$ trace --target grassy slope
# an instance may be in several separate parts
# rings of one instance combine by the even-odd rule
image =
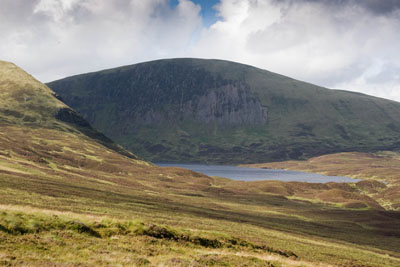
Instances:
[[[250,163],[302,158],[341,151],[372,151],[399,148],[400,122],[400,103],[360,94],[337,90],[331,90],[295,80],[287,77],[249,66],[221,60],[171,59],[144,63],[66,78],[48,84],[51,88],[61,95],[66,102],[81,113],[96,127],[117,142],[148,159],[158,161],[193,161],[235,163]],[[268,121],[266,125],[221,125],[214,123],[203,123],[192,120],[180,120],[179,106],[210,90],[221,91],[222,84],[244,84],[249,87],[251,92],[268,110]],[[134,118],[148,111],[159,112],[168,117],[164,123],[144,123]]]
[[[0,61],[0,85],[2,90],[0,92],[0,102],[1,106],[0,115],[0,119],[2,123],[9,123],[23,125],[39,125],[43,127],[56,128],[62,128],[63,124],[54,119],[54,115],[59,109],[68,107],[64,103],[54,98],[53,93],[50,89],[39,82],[13,64],[11,63]]]
[[[55,98],[55,94],[52,90],[35,79],[12,63],[0,61],[0,85],[2,90],[0,92],[0,123],[5,125],[9,124],[23,126],[29,128],[34,128],[57,129],[62,132],[67,132],[79,134],[83,134],[109,148],[132,158],[137,158],[136,156],[117,145],[111,140],[95,130],[79,115],[62,102]]]
[[[79,160],[75,166],[66,160],[60,162],[56,157],[52,164],[40,163],[23,158],[19,160],[17,155],[11,153],[11,160],[2,158],[1,166],[7,166],[8,170],[1,170],[1,200],[3,212],[0,217],[9,224],[0,224],[12,229],[19,225],[28,229],[25,235],[2,233],[2,251],[5,258],[16,257],[12,263],[23,262],[60,262],[111,264],[124,259],[127,265],[141,257],[155,263],[179,258],[182,262],[201,262],[209,257],[215,257],[220,261],[232,260],[237,263],[246,259],[222,258],[221,253],[229,254],[243,253],[266,259],[272,254],[264,250],[238,246],[217,248],[209,248],[190,242],[173,242],[168,237],[160,238],[136,233],[134,226],[132,232],[114,229],[109,236],[105,235],[100,239],[94,236],[87,236],[63,226],[57,227],[45,226],[53,223],[51,215],[61,213],[69,223],[78,221],[97,231],[105,231],[109,228],[119,228],[114,225],[98,229],[96,225],[104,221],[120,221],[126,225],[142,222],[146,228],[153,224],[164,225],[197,235],[206,235],[209,239],[227,243],[232,238],[270,247],[277,251],[291,251],[297,255],[300,261],[324,262],[349,264],[350,262],[367,263],[373,266],[392,266],[399,263],[393,256],[399,256],[398,245],[398,214],[378,210],[358,209],[345,209],[338,206],[309,202],[295,198],[291,199],[266,193],[278,187],[286,188],[284,183],[254,183],[249,185],[195,175],[185,170],[153,169],[123,161],[108,167],[106,163],[114,158],[94,150],[96,159],[106,159],[102,165],[89,158],[94,155],[85,151],[86,160]],[[45,216],[49,222],[42,226],[35,217]],[[34,219],[26,219],[32,208],[36,207]],[[275,262],[286,261],[276,253],[272,253]],[[68,137],[70,146],[77,140]],[[68,158],[69,151],[65,149],[64,158]],[[291,185],[299,190],[300,184]],[[79,147],[71,146],[75,152]],[[91,214],[88,218],[81,214]],[[7,219],[11,214],[12,220]],[[112,247],[107,247],[110,242]]]
[[[336,176],[344,176],[363,179],[363,182],[356,183],[363,193],[372,197],[378,201],[383,206],[389,209],[400,210],[400,153],[385,151],[383,152],[369,153],[350,152],[325,155],[313,158],[306,161],[292,161],[243,165],[244,166],[260,168],[278,168],[317,173]]]
[[[230,264],[235,265],[263,265],[267,264],[303,266],[337,264],[352,266],[359,264],[374,266],[395,266],[400,264],[399,235],[399,213],[383,210],[373,199],[359,194],[356,185],[330,184],[314,184],[271,182],[256,182],[248,183],[209,177],[178,168],[159,168],[142,161],[121,155],[90,138],[74,126],[55,119],[53,112],[64,105],[54,98],[46,97],[47,101],[35,100],[49,90],[10,64],[2,62],[0,71],[18,72],[23,76],[11,81],[10,76],[0,75],[0,90],[8,99],[7,114],[3,111],[0,134],[0,264],[41,266],[50,264],[87,265],[133,265],[166,263],[171,266],[182,265]],[[334,204],[316,200],[315,195],[340,187],[349,192],[354,202],[364,204],[355,208],[339,201]],[[42,104],[35,109],[25,109],[13,98],[19,95],[17,90],[28,88],[30,83],[37,92],[30,95],[32,100]],[[35,124],[27,124],[23,119],[28,113],[35,117],[44,108],[49,108],[52,113],[44,113]],[[9,112],[18,112],[23,115],[14,119]]]

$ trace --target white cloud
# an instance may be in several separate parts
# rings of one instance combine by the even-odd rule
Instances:
[[[43,81],[48,81],[65,76],[161,58],[188,57],[221,58],[253,65],[289,76],[328,87],[359,91],[400,101],[400,79],[398,74],[400,58],[400,13],[398,7],[371,2],[320,0],[223,0],[215,6],[219,15],[217,22],[208,28],[204,28],[200,14],[201,7],[188,0],[180,0],[178,6],[171,8],[169,0],[31,0],[1,0],[0,5],[0,58],[13,61]]]
[[[0,57],[4,60],[13,61],[43,81],[48,81],[70,75],[133,63],[157,58],[182,56],[191,42],[194,34],[202,28],[202,20],[200,14],[200,7],[187,0],[180,0],[178,6],[171,8],[167,0],[118,0],[114,1],[102,0],[42,0],[33,2],[22,10],[17,9],[28,1],[22,0],[3,0],[0,4],[0,10],[5,10],[15,6],[12,17],[0,16],[0,25],[10,21],[10,27],[0,27],[0,32],[2,39],[0,46]]]
[[[370,12],[365,7],[352,4],[330,5],[319,1],[223,0],[217,6],[221,19],[209,29],[204,30],[202,37],[197,45],[192,50],[193,54],[200,57],[213,57],[233,60],[253,65],[299,79],[330,87],[337,87],[345,84],[347,89],[352,89],[375,95],[390,97],[400,100],[400,94],[397,94],[398,86],[394,86],[390,93],[386,90],[382,90],[376,84],[370,85],[364,78],[377,61],[389,62],[400,62],[400,52],[396,50],[400,45],[400,20],[396,13],[385,15]],[[359,80],[365,80],[362,84]],[[352,83],[355,87],[351,88]]]

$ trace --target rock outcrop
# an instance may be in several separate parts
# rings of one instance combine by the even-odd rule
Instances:
[[[184,103],[180,103],[172,109],[166,111],[153,109],[143,112],[135,110],[130,111],[132,115],[131,122],[139,124],[151,125],[162,123],[166,121],[171,122],[178,120],[183,121],[188,120],[201,123],[216,123],[219,125],[236,126],[241,125],[264,125],[267,121],[267,107],[263,106],[257,98],[253,96],[249,89],[245,84],[239,83],[230,83],[216,89],[209,90],[203,95],[195,95],[188,101]]]

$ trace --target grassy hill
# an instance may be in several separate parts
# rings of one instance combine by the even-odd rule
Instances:
[[[179,168],[161,168],[136,158],[111,142],[96,132],[70,108],[55,98],[51,90],[11,63],[0,62],[1,123],[0,128],[0,264],[8,266],[145,266],[207,266],[326,266],[330,264],[345,266],[396,266],[400,265],[399,230],[400,217],[398,212],[385,210],[373,196],[364,195],[359,184],[322,184],[288,183],[275,181],[253,182],[242,182],[203,175]]]
[[[126,156],[133,158],[137,158],[136,156],[117,145],[107,137],[93,129],[81,116],[62,102],[55,98],[55,94],[53,91],[13,64],[8,62],[0,61],[0,85],[2,90],[0,92],[0,124],[6,127],[10,125],[25,127],[28,129],[56,129],[63,132],[76,133],[83,134],[98,141],[103,145]]]
[[[371,151],[400,149],[400,103],[357,93],[327,89],[253,67],[228,61],[195,59],[169,59],[149,62],[70,77],[49,83],[50,88],[57,92],[66,103],[78,111],[96,128],[118,143],[148,160],[157,161],[234,163],[249,163],[308,158],[312,156],[345,151]]]

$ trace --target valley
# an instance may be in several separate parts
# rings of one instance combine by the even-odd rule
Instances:
[[[361,182],[349,183],[315,183],[268,181],[236,181],[224,178],[207,176],[190,170],[174,167],[159,167],[145,160],[142,155],[137,155],[132,146],[127,146],[112,135],[98,133],[100,114],[80,111],[84,118],[60,100],[69,99],[57,90],[57,94],[12,63],[0,62],[0,92],[1,96],[0,127],[0,264],[12,266],[108,266],[112,265],[127,266],[377,266],[400,266],[400,214],[398,210],[398,152],[388,152],[335,154],[307,160],[263,164],[256,167],[292,169],[359,178]],[[272,108],[267,112],[253,95],[242,92],[246,88],[239,86],[237,93],[244,98],[228,98],[227,104],[236,99],[252,105],[245,114],[223,113],[220,121],[212,119],[214,125],[227,122],[241,124],[245,116],[253,116],[254,129],[274,115]],[[387,113],[396,114],[398,103],[362,96],[366,100],[389,106]],[[239,152],[224,154],[203,154],[208,161],[214,155],[239,162]],[[188,139],[195,134],[181,129],[180,135],[176,135],[177,128],[171,127],[171,138]],[[382,147],[395,143],[396,130],[386,134]],[[104,127],[123,132],[116,120],[105,121]],[[381,146],[373,134],[367,149],[375,150]],[[145,125],[158,116],[156,112],[142,118]],[[85,119],[91,114],[97,118],[94,129]],[[200,108],[203,97],[207,100],[214,93],[210,92],[200,97],[195,107]],[[221,80],[222,92],[233,90]],[[236,138],[243,137],[243,128],[238,128]],[[110,91],[109,98],[115,97],[120,93]],[[82,88],[77,83],[64,88]],[[102,112],[113,114],[107,106]],[[252,158],[243,156],[243,164]],[[209,147],[209,140],[199,137]],[[168,154],[157,152],[155,158]],[[206,114],[198,120],[209,120]],[[254,141],[260,136],[254,130]],[[302,137],[304,142],[316,141]],[[214,126],[204,131],[220,129]],[[184,154],[176,154],[177,161]],[[260,162],[269,156],[260,156]],[[216,141],[223,137],[215,135]],[[100,79],[99,84],[107,84]]]

